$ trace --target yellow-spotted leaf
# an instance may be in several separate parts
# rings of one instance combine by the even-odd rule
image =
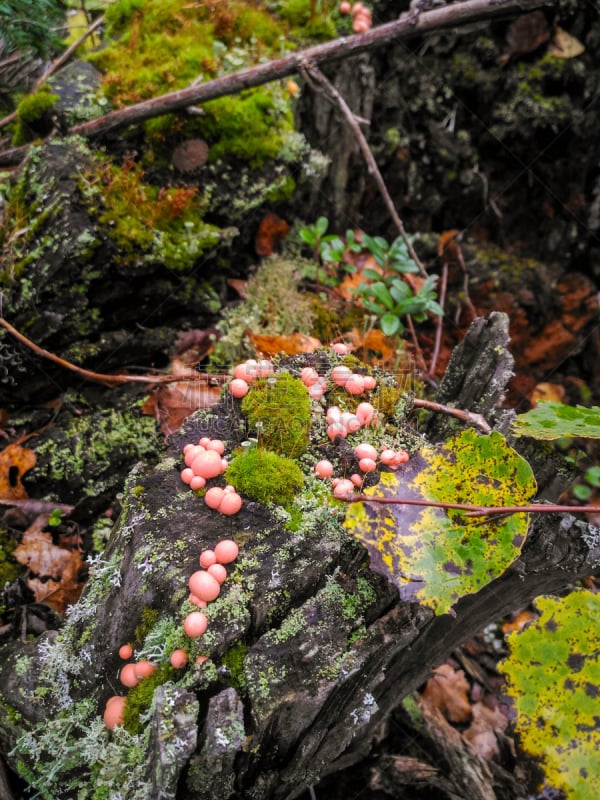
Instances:
[[[564,792],[568,800],[597,800],[600,796],[600,643],[600,596],[589,591],[579,590],[561,598],[550,596],[539,597],[535,602],[541,616],[522,631],[512,633],[508,638],[510,656],[499,665],[508,683],[507,693],[514,698],[517,712],[516,727],[521,747],[541,762],[548,783]]]
[[[502,516],[466,517],[464,511],[403,504],[391,504],[369,501],[353,503],[347,511],[345,524],[348,531],[367,547],[373,569],[383,574],[397,585],[402,599],[431,607],[438,614],[447,613],[461,596],[475,592],[503,573],[519,554],[526,535],[529,519],[527,514],[521,512]],[[425,448],[396,472],[382,473],[378,484],[364,493],[379,498],[396,498],[490,507],[524,505],[535,495],[536,483],[530,466],[496,431],[488,436],[479,436],[472,430],[466,430],[441,446]]]

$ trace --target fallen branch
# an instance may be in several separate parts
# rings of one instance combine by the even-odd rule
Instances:
[[[457,510],[466,512],[464,516],[473,517],[520,513],[600,513],[600,506],[588,505],[579,506],[552,504],[534,504],[522,506],[489,507],[476,505],[407,498],[391,497],[382,497],[363,495],[347,495],[337,498],[349,502],[372,502],[381,504],[408,505],[439,508],[449,510]]]
[[[16,507],[25,513],[29,513],[37,515],[42,514],[48,514],[55,510],[59,510],[62,513],[68,516],[74,511],[75,506],[56,502],[39,500],[30,498],[24,499],[20,499],[0,498],[0,505],[7,506]]]
[[[489,434],[493,430],[481,414],[449,406],[433,401],[416,398],[413,401],[413,407],[423,408],[431,411],[438,412],[455,417],[465,422],[472,424],[481,429],[484,433]]]
[[[508,16],[548,4],[550,0],[464,0],[425,12],[404,14],[397,20],[371,29],[364,33],[346,36],[252,67],[197,85],[165,94],[107,114],[103,117],[74,126],[68,133],[95,139],[119,128],[138,124],[154,117],[181,111],[192,105],[232,94],[298,73],[308,63],[319,65],[362,53],[388,43],[459,25]],[[14,166],[24,158],[30,144],[0,152],[0,166]]]
[[[169,375],[154,375],[108,374],[98,373],[78,366],[44,349],[37,345],[21,333],[3,318],[0,316],[0,326],[4,327],[8,332],[38,355],[51,361],[89,380],[109,386],[116,386],[134,382],[146,384],[166,384],[182,380],[182,376]],[[187,376],[186,381],[191,379]],[[203,379],[204,375],[198,377]]]

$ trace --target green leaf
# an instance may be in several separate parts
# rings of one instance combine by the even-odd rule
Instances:
[[[592,488],[584,484],[575,484],[572,489],[573,495],[578,499],[582,501],[588,501],[592,495]]]
[[[370,294],[386,308],[390,310],[394,308],[394,302],[386,285],[382,282],[376,282],[370,285]]]
[[[600,774],[598,756],[600,749],[600,626],[600,596],[589,591],[577,590],[562,598],[542,595],[535,602],[541,617],[523,630],[508,635],[510,655],[499,665],[508,683],[507,693],[514,698],[517,712],[516,726],[521,746],[542,764],[548,783],[564,792],[568,800],[597,800],[600,796]]]
[[[503,573],[518,556],[526,535],[529,521],[527,513],[516,513],[506,517],[495,516],[470,518],[458,510],[364,502],[352,504],[346,514],[345,526],[351,534],[365,544],[370,556],[372,569],[385,575],[397,586],[403,600],[417,602],[434,609],[437,614],[447,613],[461,596],[475,592]],[[472,430],[466,430],[442,446],[425,448],[396,472],[382,473],[378,484],[364,492],[375,497],[396,497],[482,506],[523,505],[536,493],[536,483],[530,465],[496,431],[488,436],[479,436]]]
[[[323,216],[318,218],[315,224],[315,230],[319,237],[321,237],[324,235],[328,228],[329,223],[326,217]]]
[[[382,316],[380,322],[383,334],[390,337],[403,331],[403,326],[398,316],[392,313],[387,313]]]
[[[534,408],[524,414],[517,416],[513,423],[513,431],[516,436],[528,436],[536,439],[549,440],[558,439],[564,437],[577,437],[600,438],[600,407],[569,406],[556,401],[541,402]]]

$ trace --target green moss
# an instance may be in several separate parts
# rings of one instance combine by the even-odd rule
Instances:
[[[128,158],[120,167],[105,160],[99,161],[97,171],[83,175],[79,182],[91,216],[95,216],[106,228],[109,235],[118,245],[117,262],[125,265],[161,263],[172,269],[187,270],[193,267],[202,252],[214,246],[220,240],[219,229],[203,222],[202,217],[206,204],[195,187],[164,187],[160,189],[145,182],[141,167]]]
[[[36,134],[37,123],[43,122],[44,118],[47,117],[47,113],[55,104],[60,97],[55,94],[51,94],[48,87],[42,87],[39,91],[25,96],[17,106],[17,121],[13,135],[13,145],[17,146],[21,145],[34,138]]]
[[[200,76],[206,80],[256,64],[263,59],[277,55],[288,32],[288,25],[270,14],[263,4],[245,1],[182,3],[178,0],[147,0],[141,6],[128,0],[113,3],[107,14],[108,34],[112,39],[111,44],[91,57],[104,75],[104,92],[116,106],[127,105],[171,91],[187,87]],[[146,131],[158,145],[168,137],[172,149],[173,135],[183,138],[200,135],[211,144],[210,157],[213,162],[229,154],[255,165],[277,156],[286,133],[294,130],[290,96],[277,84],[246,91],[235,97],[225,97],[203,104],[204,115],[188,119],[172,116],[146,126]]]
[[[127,694],[123,715],[123,725],[130,734],[138,734],[146,727],[139,717],[148,711],[152,703],[155,689],[173,678],[177,671],[169,664],[162,664],[151,675],[144,679],[136,686],[130,689]]]
[[[245,689],[245,677],[243,669],[244,660],[248,651],[248,646],[242,643],[237,643],[224,654],[221,660],[223,664],[227,669],[229,673],[233,687],[242,691]]]
[[[302,292],[298,289],[299,271],[296,262],[290,259],[274,256],[264,260],[258,269],[248,280],[245,300],[232,308],[224,310],[218,325],[220,336],[211,360],[217,371],[223,365],[227,366],[255,354],[246,334],[247,329],[270,335],[286,335],[296,332],[310,334],[314,317],[310,295]]]
[[[251,447],[248,451],[235,456],[227,470],[227,480],[242,494],[263,503],[276,503],[284,505],[292,502],[296,493],[302,487],[304,480],[301,470],[294,461],[259,447]]]
[[[242,411],[251,427],[256,433],[260,442],[266,449],[291,458],[297,457],[306,451],[309,444],[309,436],[311,413],[310,399],[305,386],[300,380],[285,372],[281,372],[275,376],[257,381],[242,402]]]
[[[134,635],[136,644],[141,645],[148,634],[154,627],[158,621],[159,617],[159,613],[158,610],[147,607],[143,609],[141,619],[138,625],[136,626]]]
[[[0,529],[0,589],[4,588],[6,584],[10,583],[23,573],[23,567],[14,558],[13,554],[16,543],[6,530]],[[2,610],[2,606],[0,606],[0,613]]]

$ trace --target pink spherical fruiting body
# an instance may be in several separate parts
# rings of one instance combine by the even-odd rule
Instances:
[[[180,648],[173,651],[170,657],[170,662],[172,666],[176,669],[180,669],[184,667],[188,662],[188,656],[185,650]]]
[[[350,479],[355,486],[360,487],[362,484],[364,479],[361,475],[357,473],[353,473],[350,477]]]
[[[310,367],[304,367],[300,373],[300,377],[303,383],[308,387],[309,387],[317,383],[319,379],[319,375],[315,369]]]
[[[375,414],[375,409],[372,404],[367,402],[363,402],[358,405],[355,412],[357,417],[360,421],[361,425],[365,426],[370,425],[374,418]]]
[[[341,386],[345,386],[352,374],[351,370],[346,366],[340,365],[333,368],[331,372],[331,379],[337,384]]]
[[[335,422],[340,422],[341,418],[341,410],[336,406],[332,406],[327,409],[326,416],[326,420],[328,424],[337,423]]]
[[[357,445],[354,449],[355,454],[359,460],[365,458],[371,459],[375,461],[377,460],[377,450],[372,445],[363,442]]]
[[[227,576],[227,571],[224,565],[219,563],[216,563],[207,568],[207,572],[221,584],[226,580]]]
[[[216,599],[220,593],[220,584],[206,570],[197,570],[190,577],[188,584],[191,593],[201,600],[209,603]]]
[[[326,432],[328,437],[333,441],[339,436],[346,439],[347,433],[345,426],[340,422],[334,422],[327,426]]]
[[[205,487],[206,483],[206,479],[203,477],[198,475],[194,475],[189,484],[191,490],[197,490]]]
[[[221,564],[227,564],[232,562],[239,556],[239,548],[235,541],[231,539],[225,539],[218,542],[214,549],[217,558],[217,562]]]
[[[209,508],[216,510],[218,509],[223,498],[225,493],[222,487],[210,487],[206,493],[204,497],[204,501]]]
[[[359,467],[362,472],[372,472],[376,470],[376,463],[373,459],[369,458],[362,458],[359,462]]]
[[[235,398],[239,399],[243,398],[247,394],[249,390],[249,386],[245,379],[235,378],[230,382],[229,387],[229,391],[231,395]]]
[[[206,549],[200,554],[199,561],[200,566],[206,569],[217,562],[217,559],[214,550]]]
[[[216,477],[221,474],[222,469],[221,456],[214,451],[206,450],[195,458],[191,465],[194,474],[202,477],[206,479]]]
[[[142,680],[148,677],[156,671],[157,666],[151,662],[147,660],[142,660],[134,664],[135,670],[135,674],[138,680]]]
[[[354,489],[354,485],[351,480],[347,479],[341,479],[333,489],[333,494],[336,498],[343,497],[352,493]]]
[[[119,656],[122,660],[127,660],[132,657],[133,653],[133,647],[129,644],[123,644],[120,648],[118,652]]]
[[[221,457],[223,454],[225,449],[225,445],[222,440],[217,439],[213,439],[208,442],[206,448],[207,450],[214,451],[218,453]]]
[[[355,373],[352,373],[348,379],[345,384],[346,392],[347,390],[350,394],[357,395],[364,393],[364,381],[363,376]]]
[[[365,390],[370,391],[376,388],[377,383],[374,377],[370,375],[366,375],[363,379],[364,385]]]
[[[205,615],[201,612],[192,612],[186,616],[183,624],[184,632],[191,638],[198,638],[204,634],[208,626],[208,621]]]
[[[235,492],[225,492],[220,504],[217,510],[224,515],[233,515],[239,512],[243,503],[241,496]]]
[[[327,460],[320,460],[315,466],[315,471],[319,477],[324,478],[330,478],[333,474],[333,466],[331,462]]]
[[[349,351],[349,346],[343,343],[332,343],[332,348],[336,354],[341,355],[346,355]],[[350,7],[348,3],[340,3],[340,9],[341,13],[350,13]],[[342,11],[342,5],[349,7],[347,12]]]
[[[180,476],[183,483],[189,485],[194,477],[194,472],[190,467],[186,467],[181,471]]]
[[[111,730],[118,726],[123,724],[123,716],[126,699],[124,696],[113,696],[107,701],[103,717],[104,724]]]
[[[396,457],[396,451],[389,449],[385,449],[381,451],[380,458],[381,463],[388,465],[392,465]]]
[[[122,684],[128,688],[132,688],[139,683],[139,679],[136,674],[136,670],[135,669],[136,665],[132,663],[123,666],[119,674],[119,679]]]

